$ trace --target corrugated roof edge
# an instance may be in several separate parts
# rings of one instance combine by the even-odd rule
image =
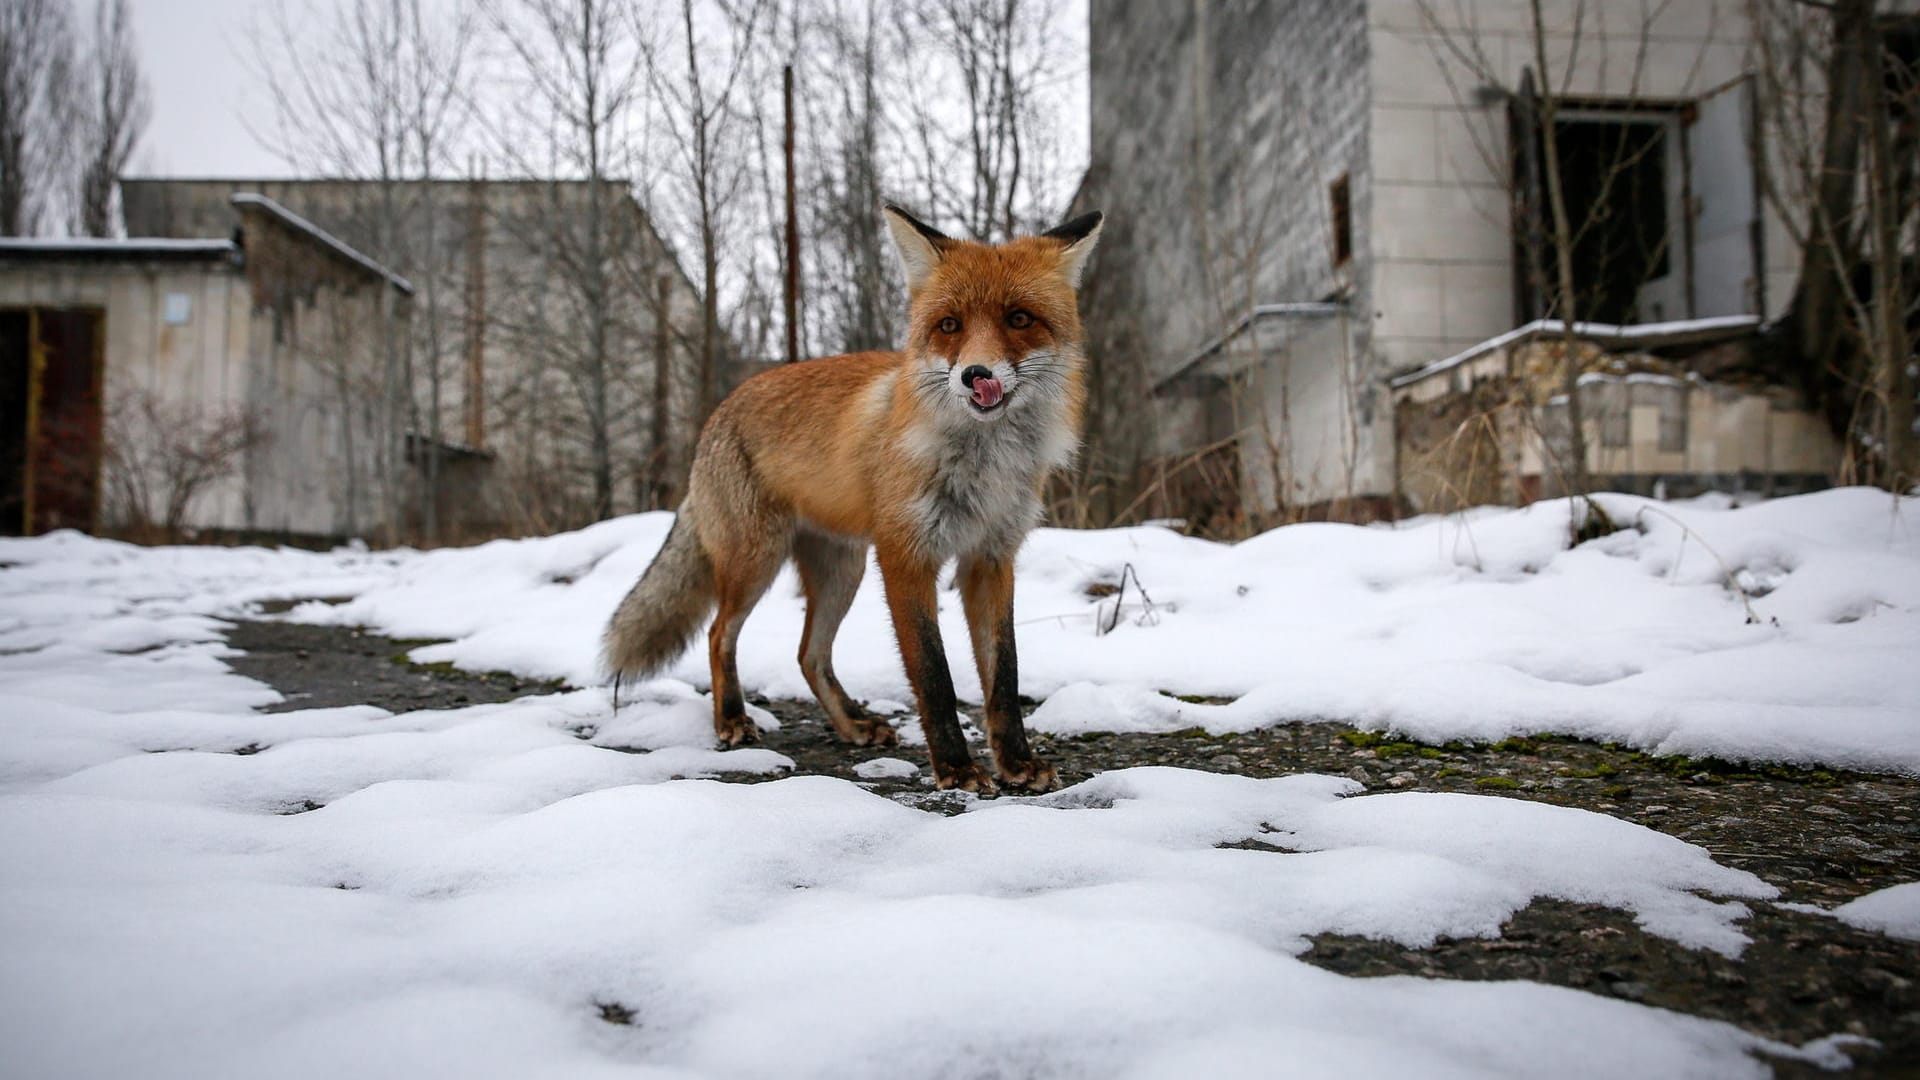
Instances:
[[[407,280],[318,226],[265,195],[251,192],[240,192],[231,196],[231,203],[237,206],[255,206],[271,214],[293,229],[303,232],[330,249],[386,280],[405,293],[412,295],[415,287]]]
[[[1645,324],[1610,324],[1575,322],[1572,328],[1573,334],[1585,340],[1609,344],[1654,346],[1660,344],[1675,344],[1691,340],[1711,340],[1721,334],[1730,337],[1761,327],[1762,319],[1754,315],[1738,315]],[[1565,323],[1560,320],[1537,319],[1515,329],[1488,339],[1459,353],[1389,380],[1389,387],[1398,389],[1451,369],[1500,348],[1549,333],[1565,333]]]

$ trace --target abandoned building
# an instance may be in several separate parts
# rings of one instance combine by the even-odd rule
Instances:
[[[259,191],[394,267],[416,284],[408,350],[416,437],[439,433],[440,460],[490,460],[486,482],[436,504],[434,534],[441,539],[549,531],[595,521],[595,460],[603,455],[611,475],[611,506],[615,514],[671,505],[699,417],[701,298],[624,181],[586,181],[451,179],[422,181],[127,178],[120,183],[128,234],[168,237],[223,235],[234,225],[233,192]],[[735,353],[723,339],[717,348],[725,366]],[[595,431],[605,438],[604,455],[597,453]]]
[[[62,528],[153,533],[217,533],[289,538],[333,538],[367,533],[382,526],[393,496],[381,488],[382,456],[399,450],[382,442],[366,388],[380,380],[383,326],[406,324],[415,290],[409,282],[263,195],[233,195],[229,212],[236,225],[211,237],[108,240],[0,239],[0,400],[8,439],[0,451],[0,531],[31,534]]]
[[[1251,520],[1328,515],[1365,520],[1457,504],[1439,492],[1463,479],[1451,464],[1436,479],[1443,418],[1456,433],[1471,401],[1525,402],[1529,421],[1481,426],[1499,444],[1462,460],[1509,472],[1475,477],[1471,500],[1522,501],[1562,491],[1551,395],[1538,395],[1524,373],[1539,365],[1555,263],[1543,234],[1548,180],[1539,138],[1542,95],[1529,5],[1521,0],[1135,3],[1093,0],[1090,15],[1091,162],[1076,204],[1116,208],[1082,300],[1101,387],[1152,387],[1151,409],[1134,398],[1096,402],[1087,468],[1124,503],[1184,511],[1134,494],[1178,475],[1224,488]],[[1589,356],[1580,388],[1590,474],[1635,490],[1681,492],[1732,480],[1782,491],[1823,483],[1838,465],[1838,446],[1791,396],[1772,387],[1722,386],[1689,364],[1704,334],[1723,361],[1789,301],[1800,251],[1759,187],[1757,151],[1767,146],[1745,4],[1719,0],[1648,6],[1633,0],[1601,0],[1581,6],[1548,4],[1545,47],[1576,281],[1577,334]],[[1422,422],[1395,422],[1404,409],[1424,411]],[[1747,438],[1746,424],[1766,423],[1765,437]]]

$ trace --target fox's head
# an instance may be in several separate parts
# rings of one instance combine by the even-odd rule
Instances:
[[[1082,335],[1076,300],[1082,269],[1098,238],[1103,214],[1090,212],[1047,232],[995,246],[950,238],[889,203],[885,208],[888,225],[905,270],[910,296],[909,323],[905,348],[916,367],[914,388],[939,403],[984,422],[1043,403],[1058,405],[1071,393],[1069,377],[1083,364]]]

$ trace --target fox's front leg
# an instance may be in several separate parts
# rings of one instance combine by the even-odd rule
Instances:
[[[953,788],[991,794],[995,789],[992,779],[973,760],[958,722],[954,690],[937,621],[937,565],[908,550],[878,544],[877,549],[885,593],[903,660],[915,695],[937,785],[942,789]]]
[[[1013,620],[1014,573],[1012,555],[1000,558],[982,556],[963,558],[958,568],[960,589],[984,696],[986,729],[1000,782],[1009,788],[1037,792],[1050,791],[1060,786],[1053,766],[1033,756],[1027,740],[1018,697],[1018,671]]]

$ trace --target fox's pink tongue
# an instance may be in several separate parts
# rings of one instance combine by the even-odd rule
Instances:
[[[982,408],[991,408],[1003,399],[1004,393],[1001,383],[997,378],[987,377],[975,378],[972,385],[971,401]]]

